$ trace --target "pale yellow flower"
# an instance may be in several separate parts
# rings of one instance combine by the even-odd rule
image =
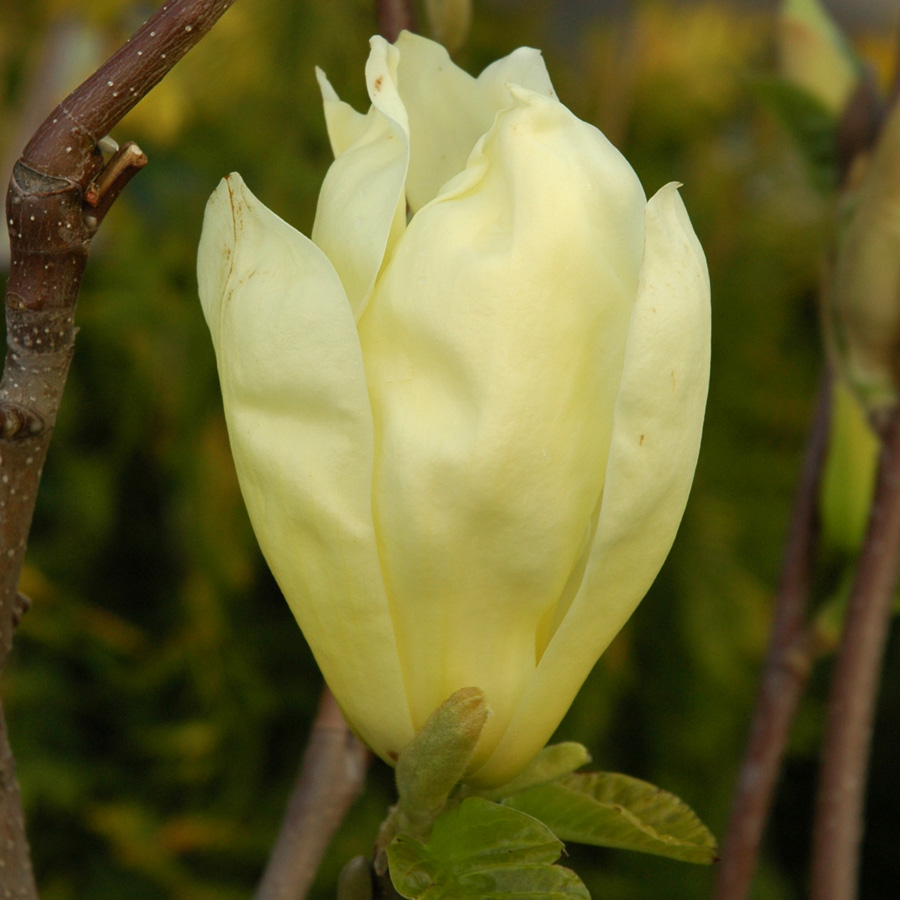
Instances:
[[[474,79],[455,66],[439,44],[405,33],[394,46],[374,37],[365,75],[373,107],[364,116],[349,108],[320,75],[335,160],[324,181],[311,241],[267,210],[234,174],[223,181],[208,204],[199,257],[200,295],[215,345],[232,448],[247,508],[265,555],[348,721],[382,758],[393,761],[437,706],[460,687],[483,689],[491,710],[469,777],[476,784],[498,784],[517,774],[549,738],[593,665],[648,589],[669,549],[685,506],[698,452],[709,370],[709,287],[705,260],[674,183],[648,202],[631,167],[602,134],[558,102],[538,51],[521,48]]]

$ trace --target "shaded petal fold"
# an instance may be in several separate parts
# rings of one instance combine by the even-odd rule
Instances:
[[[415,213],[436,196],[444,183],[464,169],[468,158],[476,143],[489,129],[495,116],[496,109],[485,92],[480,89],[477,80],[455,65],[442,45],[409,32],[402,32],[396,44],[400,52],[399,89],[409,115],[411,142],[411,156],[407,195],[411,211]]]
[[[396,44],[400,52],[399,91],[408,112],[411,138],[411,159],[406,195],[413,214],[437,196],[444,184],[463,170],[476,144],[491,128],[497,112],[516,105],[508,86],[516,85],[551,97],[555,95],[539,51],[524,47],[491,65],[476,79],[455,65],[444,47],[435,42],[409,32],[402,32]]]
[[[409,127],[405,109],[397,91],[398,50],[375,36],[366,69],[367,83],[372,104],[367,116],[361,116],[340,101],[326,78],[320,77],[330,139],[338,155],[326,174],[320,194],[312,234],[313,241],[328,257],[338,274],[357,319],[365,307],[376,277],[391,247],[399,238],[405,227],[406,202],[405,185],[409,160]]]

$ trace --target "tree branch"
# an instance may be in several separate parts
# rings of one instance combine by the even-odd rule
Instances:
[[[369,757],[368,750],[350,731],[331,692],[325,687],[299,775],[291,796],[281,829],[254,900],[304,900],[334,833],[363,788]]]
[[[119,191],[147,160],[135,145],[127,145],[106,164],[97,143],[202,38],[234,0],[169,0],[115,55],[62,102],[39,127],[15,165],[7,196],[6,216],[10,237],[11,263],[6,297],[7,351],[0,391],[0,668],[6,660],[22,608],[17,589],[40,478],[74,348],[74,311],[91,239]],[[5,885],[15,886],[17,898],[32,900],[36,895],[12,755],[5,739],[5,725],[0,721],[0,867]]]
[[[2,875],[0,882],[4,891],[4,896],[14,900],[36,900],[37,894],[26,835],[20,795],[16,777],[15,763],[8,741],[4,716],[0,705],[0,824],[0,842],[0,859]]]
[[[881,453],[874,499],[866,539],[860,555],[831,686],[822,763],[813,834],[812,900],[853,900],[857,894],[858,868],[869,754],[879,680],[900,565],[900,413],[895,409]]]
[[[818,538],[818,498],[827,445],[832,395],[830,373],[824,371],[813,421],[810,428],[803,470],[795,501],[782,570],[768,652],[746,751],[739,778],[714,893],[714,900],[744,900],[748,893],[756,867],[762,837],[797,707],[807,683],[815,648],[806,614]]]

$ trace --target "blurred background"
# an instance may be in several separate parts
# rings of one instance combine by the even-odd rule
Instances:
[[[320,64],[344,99],[366,109],[363,68],[374,20],[368,0],[240,0],[207,37],[113,134],[139,143],[151,160],[116,205],[95,242],[79,302],[77,351],[45,473],[21,588],[34,599],[0,683],[19,771],[42,898],[225,900],[250,894],[274,839],[322,687],[314,662],[258,552],[239,496],[225,432],[212,348],[196,296],[194,258],[206,199],[224,174],[236,169],[270,208],[308,233],[330,155],[312,67]],[[542,47],[560,98],[581,117],[599,126],[632,162],[648,194],[676,179],[709,260],[713,289],[713,368],[706,429],[694,490],[674,550],[646,600],[592,673],[559,733],[589,746],[597,767],[645,778],[683,797],[721,838],[764,653],[782,547],[821,363],[816,290],[821,254],[831,229],[832,202],[810,186],[795,146],[753,88],[773,68],[773,4],[476,0],[473,32],[457,61],[473,73],[521,44]],[[34,125],[156,7],[133,0],[0,0],[0,158],[3,184]],[[793,739],[755,893],[760,900],[793,900],[804,895],[811,810],[830,659],[817,664]],[[900,648],[896,632],[890,644],[876,734],[863,865],[863,899],[891,898],[900,879],[900,766]],[[570,859],[597,900],[696,900],[711,893],[712,870],[650,857],[572,846]],[[367,853],[392,794],[391,772],[375,762],[366,792],[339,832],[312,896],[330,899],[339,867],[353,854]],[[894,2],[848,2],[834,9],[884,80],[892,73]],[[833,595],[846,578],[854,539],[828,536],[820,595]]]

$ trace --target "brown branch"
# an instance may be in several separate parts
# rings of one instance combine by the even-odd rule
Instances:
[[[812,900],[853,900],[857,895],[858,868],[869,754],[880,674],[900,565],[900,413],[895,411],[882,449],[873,504],[866,539],[860,555],[831,686],[813,835]]]
[[[336,829],[363,788],[369,757],[368,750],[350,731],[331,692],[325,687],[298,778],[295,784],[279,834],[254,900],[304,900],[322,859]]]
[[[0,666],[11,646],[13,604],[39,479],[74,344],[74,309],[91,239],[114,194],[141,163],[139,151],[124,168],[116,157],[106,167],[97,142],[138,102],[207,31],[233,0],[170,0],[113,57],[62,102],[39,127],[16,164],[6,199],[12,258],[7,293],[7,358],[0,389],[0,532],[4,551],[0,556]],[[116,167],[116,177],[109,181],[96,209],[84,210],[85,194],[93,183],[100,184],[111,167]]]
[[[412,0],[375,0],[377,23],[379,32],[387,41],[394,43],[402,30],[416,31],[416,19]]]
[[[715,900],[742,900],[747,896],[756,867],[761,840],[797,707],[807,683],[815,648],[806,614],[818,538],[818,496],[827,446],[831,403],[831,378],[827,371],[823,375],[815,413],[808,437],[804,466],[795,501],[782,570],[768,652],[746,751],[739,778],[714,893]]]
[[[106,63],[71,94],[47,118],[28,143],[15,166],[7,195],[6,216],[10,237],[11,261],[6,300],[7,354],[0,389],[0,668],[11,649],[14,630],[23,608],[17,589],[41,474],[74,347],[74,310],[91,240],[114,198],[146,159],[130,144],[106,164],[97,142],[202,38],[234,0],[170,0]],[[5,724],[0,720],[0,866],[4,888],[9,884],[21,900],[37,898],[12,756],[6,741]],[[85,206],[86,194],[91,191],[94,204]]]
[[[22,148],[42,122],[47,110],[51,109],[65,89],[70,86],[66,80],[71,74],[72,62],[81,46],[92,32],[92,26],[68,19],[50,25],[39,52],[29,67],[18,108],[18,115],[13,119],[6,116],[0,136],[0,171],[4,178],[8,178]],[[0,269],[7,271],[9,264],[9,242],[0,237]]]

